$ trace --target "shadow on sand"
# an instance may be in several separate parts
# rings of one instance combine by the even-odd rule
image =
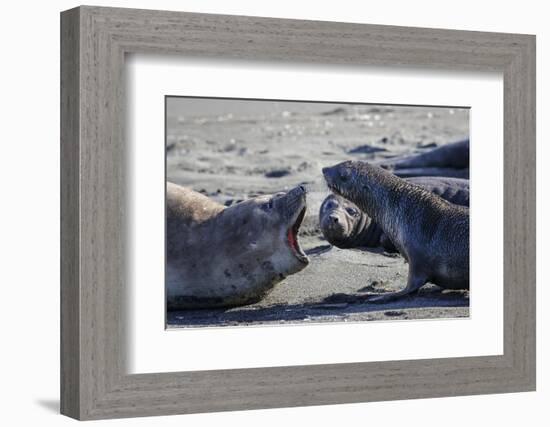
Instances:
[[[407,296],[395,301],[382,304],[369,303],[365,297],[377,294],[334,294],[319,301],[288,305],[284,304],[273,305],[268,307],[254,308],[243,307],[226,309],[208,309],[167,312],[167,323],[171,327],[222,326],[235,326],[249,323],[268,322],[295,322],[307,320],[313,321],[331,318],[335,320],[342,319],[355,313],[383,312],[389,318],[399,317],[405,314],[399,310],[421,308],[469,307],[469,293],[462,291],[447,291],[435,287],[422,290],[415,296]]]

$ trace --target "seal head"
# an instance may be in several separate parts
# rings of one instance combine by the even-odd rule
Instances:
[[[379,240],[381,232],[380,227],[372,227],[373,221],[357,205],[341,196],[334,194],[330,194],[321,205],[319,213],[319,223],[324,236],[330,244],[340,248],[351,248],[363,246],[375,246]]]

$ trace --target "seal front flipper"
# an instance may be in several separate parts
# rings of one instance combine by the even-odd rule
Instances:
[[[413,272],[413,268],[409,268],[409,275],[407,284],[405,288],[399,291],[373,297],[367,300],[370,303],[385,303],[393,301],[402,297],[406,295],[412,294],[416,292],[427,282],[427,278],[421,274],[416,274]]]

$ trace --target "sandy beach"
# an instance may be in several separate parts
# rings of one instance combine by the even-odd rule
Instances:
[[[468,137],[468,109],[424,107],[247,101],[176,98],[167,98],[167,180],[192,188],[227,206],[260,194],[269,194],[289,189],[301,183],[308,188],[308,211],[299,233],[300,244],[310,258],[310,266],[276,285],[271,293],[259,303],[228,309],[168,312],[167,327],[228,326],[255,324],[445,318],[467,317],[469,313],[469,294],[465,291],[443,291],[435,285],[426,285],[417,295],[386,304],[362,303],[356,296],[367,293],[381,293],[404,288],[407,276],[407,265],[401,256],[359,249],[343,250],[329,245],[323,237],[318,226],[319,205],[329,193],[321,175],[321,168],[349,159],[374,161],[399,155],[417,153]]]

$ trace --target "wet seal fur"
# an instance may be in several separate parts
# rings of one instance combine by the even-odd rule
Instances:
[[[398,252],[395,247],[375,221],[371,218],[354,203],[336,194],[330,194],[322,203],[319,212],[319,222],[322,233],[329,243],[342,249],[363,247],[370,248],[382,248],[387,252]],[[469,206],[469,180],[441,177],[415,177],[404,179],[411,184],[418,185],[452,203],[464,206]]]
[[[247,200],[227,208],[192,190],[167,182],[166,209],[166,282],[167,310],[239,306],[256,302],[263,298],[275,285],[287,276],[298,272],[308,265],[309,260],[300,247],[297,238],[297,233],[305,214],[306,204],[306,190],[300,186],[285,193],[261,196]]]
[[[391,171],[396,175],[402,177],[439,176],[462,178],[469,179],[469,139],[446,144],[423,153],[387,159],[375,164]]]
[[[409,272],[406,287],[402,290],[377,297],[370,297],[368,302],[386,302],[415,292],[428,282],[433,283],[447,289],[469,289],[469,209],[449,202],[417,185],[412,184],[375,165],[356,161],[348,161],[323,169],[323,174],[328,185],[331,190],[354,203],[379,225],[409,265]]]

